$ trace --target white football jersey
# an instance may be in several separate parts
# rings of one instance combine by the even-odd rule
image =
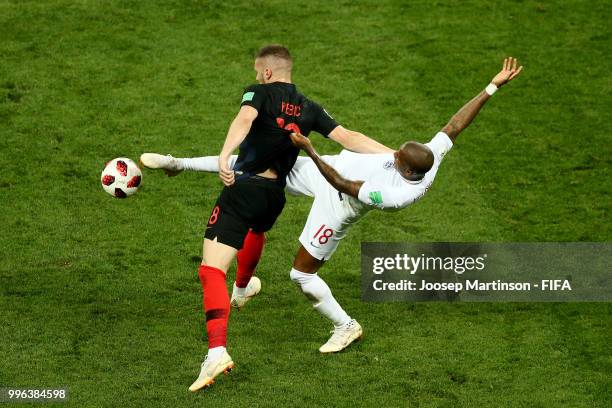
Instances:
[[[432,167],[420,181],[410,181],[403,178],[394,166],[394,158],[392,153],[378,154],[360,154],[347,151],[342,151],[335,162],[333,167],[344,177],[351,180],[361,180],[365,182],[360,189],[358,199],[344,195],[357,216],[374,208],[389,211],[396,211],[413,203],[422,197],[431,186],[443,157],[452,147],[452,143],[449,137],[443,132],[439,132],[427,145],[432,150],[434,157],[434,163]]]

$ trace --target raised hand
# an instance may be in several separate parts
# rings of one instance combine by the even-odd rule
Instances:
[[[509,57],[504,59],[503,67],[501,71],[492,79],[491,83],[499,87],[514,79],[522,70],[524,66],[519,66],[517,69],[518,62],[516,58]]]

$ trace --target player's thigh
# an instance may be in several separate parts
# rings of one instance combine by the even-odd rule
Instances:
[[[307,219],[306,224],[299,238],[299,240],[305,250],[318,260],[328,260],[336,250],[340,242],[346,234],[350,225],[344,222],[336,216],[334,211],[331,207],[330,201],[324,197],[316,197],[314,201]]]
[[[226,274],[237,252],[237,249],[216,240],[212,240],[205,238],[203,246],[203,253],[202,264],[222,270]]]

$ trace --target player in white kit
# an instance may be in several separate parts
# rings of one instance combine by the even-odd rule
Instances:
[[[459,110],[442,130],[428,143],[406,142],[397,150],[379,154],[361,154],[344,151],[335,156],[318,156],[308,139],[298,134],[291,134],[292,142],[307,153],[310,158],[300,157],[287,178],[287,189],[290,194],[314,197],[314,201],[304,228],[299,239],[301,245],[295,258],[290,276],[319,312],[331,320],[334,325],[333,336],[319,349],[323,354],[340,351],[362,336],[362,327],[345,312],[333,296],[328,285],[316,274],[324,262],[329,259],[347,233],[351,225],[372,209],[387,211],[396,211],[410,205],[422,197],[431,186],[443,157],[451,148],[456,138],[471,122],[484,104],[497,89],[517,76],[522,69],[514,58],[506,58],[502,69],[485,89]],[[148,168],[162,168],[170,174],[185,170],[218,172],[217,156],[182,159],[146,153],[140,159]],[[253,292],[240,297],[232,295],[232,304],[239,307],[257,293]],[[232,165],[237,157],[232,157]]]
[[[344,150],[337,156],[323,156],[322,160],[336,171],[342,177],[365,181],[355,196],[339,191],[324,180],[314,161],[310,158],[300,157],[287,178],[287,189],[290,194],[315,197],[304,229],[299,238],[300,243],[311,255],[320,260],[328,260],[335,251],[340,240],[344,238],[350,226],[372,209],[379,209],[385,211],[397,211],[411,204],[423,196],[432,184],[442,159],[452,146],[452,142],[446,134],[440,132],[429,143],[424,144],[433,154],[431,167],[424,174],[413,180],[406,179],[396,170],[394,152],[381,154],[359,154]],[[301,143],[302,136],[293,136],[297,143]],[[303,144],[297,146],[304,148]]]

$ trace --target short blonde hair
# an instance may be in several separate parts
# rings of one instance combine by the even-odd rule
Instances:
[[[255,58],[273,57],[287,61],[291,66],[292,62],[292,58],[288,49],[281,45],[275,44],[271,44],[273,45],[268,45],[263,47],[256,53]]]

